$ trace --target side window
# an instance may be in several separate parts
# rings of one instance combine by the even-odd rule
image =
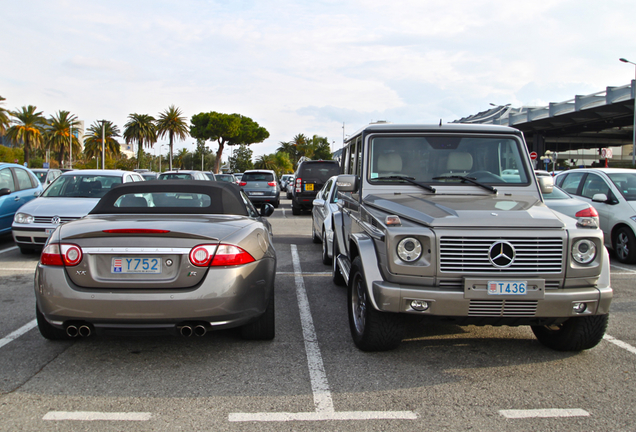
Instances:
[[[605,194],[609,199],[610,195],[610,189],[608,185],[600,176],[596,174],[590,173],[585,180],[581,194],[581,195],[590,199],[597,194]]]
[[[247,197],[243,191],[241,189],[240,194],[240,195],[247,208],[247,209],[249,216],[254,218],[259,216],[258,212],[256,210],[251,202]]]
[[[16,190],[14,181],[11,169],[7,168],[5,169],[0,169],[0,188],[4,189],[5,188],[9,188],[12,193]]]
[[[362,169],[362,138],[358,137],[356,141],[356,153],[355,157],[356,161],[356,167],[355,174],[359,176],[361,175]]]
[[[27,171],[24,170],[19,168],[15,168],[15,172],[18,182],[18,189],[21,190],[30,189],[34,187],[31,181],[31,179]]]
[[[568,174],[562,183],[561,188],[567,192],[576,195],[579,187],[580,182],[585,174],[584,172],[573,172]]]
[[[331,180],[329,180],[324,188],[320,198],[326,201],[329,195],[329,192],[332,186],[333,181]]]

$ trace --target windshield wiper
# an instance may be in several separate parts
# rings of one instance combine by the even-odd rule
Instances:
[[[476,185],[481,187],[494,193],[497,193],[497,189],[489,185],[484,184],[477,181],[476,180],[475,178],[466,176],[452,175],[453,176],[434,177],[433,180],[446,179],[457,179],[461,180],[462,183],[469,182]]]
[[[433,193],[437,192],[435,188],[426,184],[420,183],[415,181],[413,177],[398,175],[393,175],[389,176],[385,176],[373,178],[372,180],[403,180],[420,187]]]

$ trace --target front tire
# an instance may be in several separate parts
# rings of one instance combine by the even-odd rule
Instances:
[[[558,351],[579,351],[589,349],[594,347],[603,339],[608,323],[609,315],[591,315],[593,316],[573,317],[561,324],[549,326],[531,326],[533,332],[541,344]]]
[[[18,246],[21,253],[22,254],[26,255],[34,253],[34,249],[30,247],[27,247],[19,245]]]
[[[616,233],[613,243],[613,248],[618,260],[622,263],[634,263],[636,260],[636,237],[633,232],[629,227],[620,227]]]
[[[321,243],[321,239],[318,236],[315,229],[315,222],[312,214],[312,242],[316,244]]]
[[[374,309],[369,297],[366,284],[363,277],[361,260],[358,256],[353,262],[350,283],[348,289],[348,309],[350,328],[355,345],[363,351],[383,351],[395,349],[400,345],[404,330],[403,318],[399,313],[381,312]]]
[[[49,340],[68,340],[72,338],[67,335],[65,330],[57,328],[51,325],[44,317],[36,305],[36,316],[38,328],[40,332],[43,337]]]
[[[250,340],[272,340],[275,336],[275,302],[274,289],[272,291],[269,302],[266,310],[257,320],[241,327],[241,335],[243,339]]]

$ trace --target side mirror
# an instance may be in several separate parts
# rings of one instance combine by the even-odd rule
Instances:
[[[9,188],[1,188],[0,191],[0,196],[10,195],[11,191]]]
[[[316,206],[323,207],[325,205],[325,201],[322,199],[314,199],[312,203],[314,205],[312,206]]]
[[[356,192],[358,189],[358,180],[357,176],[349,174],[343,174],[339,175],[336,182],[339,192]]]
[[[539,176],[541,177],[537,177],[537,180],[542,194],[548,194],[552,193],[554,186],[554,180],[552,176]]]
[[[600,194],[594,194],[592,198],[592,200],[593,202],[606,203],[609,201],[607,195],[602,193],[598,193]]]
[[[260,216],[264,217],[268,217],[272,215],[274,213],[274,209],[275,210],[273,205],[266,203],[268,204],[264,204],[260,209]]]

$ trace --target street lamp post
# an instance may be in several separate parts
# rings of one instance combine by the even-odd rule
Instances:
[[[636,165],[636,86],[636,67],[635,69],[635,79],[631,85],[632,95],[634,98],[634,110],[633,137],[632,160],[632,166]],[[622,62],[631,64],[636,66],[636,63],[630,61],[624,58],[618,59]]]
[[[69,144],[69,168],[72,169],[72,143],[73,145],[72,136],[72,126],[70,126],[69,129],[69,139],[70,137]]]
[[[106,120],[100,120],[102,127],[102,169],[105,169],[105,124]]]

